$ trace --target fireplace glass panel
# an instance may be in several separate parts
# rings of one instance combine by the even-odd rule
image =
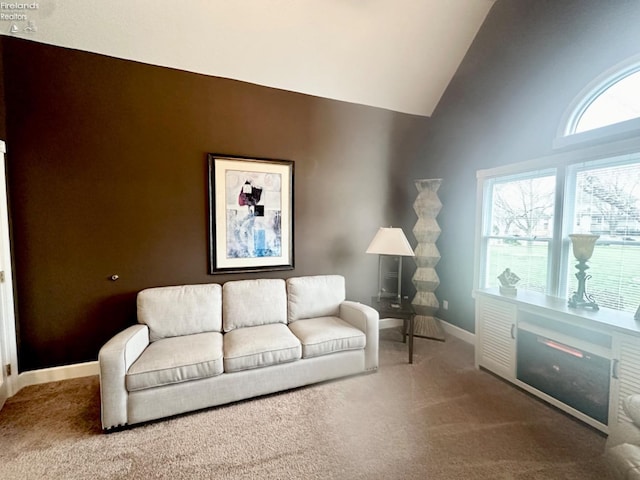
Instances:
[[[517,378],[527,384],[574,408],[605,425],[608,424],[610,373],[610,360],[583,350],[575,348],[554,340],[522,329],[518,329],[517,346]]]

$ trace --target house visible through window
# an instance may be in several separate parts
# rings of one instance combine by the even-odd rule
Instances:
[[[599,305],[619,310],[635,311],[640,303],[640,153],[619,159],[610,159],[572,166],[568,170],[568,182],[575,182],[573,200],[566,208],[573,221],[571,231],[578,233],[592,233],[600,235],[595,247],[593,256],[589,262],[591,278],[588,287],[597,299]],[[574,276],[573,265],[569,261],[569,269],[567,294],[576,290],[577,282]]]

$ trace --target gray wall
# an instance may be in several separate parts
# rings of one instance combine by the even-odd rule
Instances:
[[[438,220],[443,232],[438,243],[442,257],[438,267],[441,283],[437,293],[439,300],[449,300],[449,311],[439,311],[440,317],[468,331],[474,332],[474,313],[471,295],[473,280],[476,171],[531,159],[553,153],[552,144],[563,113],[579,92],[597,76],[627,58],[640,53],[640,2],[617,0],[499,0],[493,7],[435,112],[425,138],[424,150],[416,152],[413,174],[414,178],[444,178],[439,194],[444,205]]]

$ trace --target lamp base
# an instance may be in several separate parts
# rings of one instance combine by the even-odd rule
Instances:
[[[395,293],[390,292],[386,290],[383,285],[383,257],[389,257],[386,255],[379,255],[378,280],[378,294],[377,298],[379,303],[381,299],[388,299],[391,301],[393,308],[399,308],[402,302],[401,290],[402,270],[402,256],[397,256],[398,269],[397,272],[387,273],[388,277],[397,279],[397,289]],[[395,300],[395,304],[392,300],[391,299]]]
[[[568,307],[573,308],[591,308],[595,311],[599,311],[599,307],[595,301],[587,301],[583,299],[575,292],[568,302]]]
[[[586,290],[586,281],[592,277],[584,272],[590,268],[586,264],[586,260],[579,260],[575,266],[579,271],[574,275],[578,281],[578,288],[568,301],[568,307],[573,308],[591,308],[595,311],[599,310],[599,307],[591,295],[588,294]]]

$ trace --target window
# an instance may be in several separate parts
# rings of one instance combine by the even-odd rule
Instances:
[[[591,259],[587,262],[589,278],[586,287],[599,306],[632,313],[640,306],[640,57],[636,57],[615,67],[594,80],[574,101],[564,116],[555,146],[573,148],[546,158],[500,168],[478,172],[480,202],[477,217],[475,285],[478,289],[499,286],[498,276],[508,267],[521,278],[516,288],[535,291],[568,299],[577,289],[576,268],[569,233],[590,233],[599,235]]]
[[[619,138],[636,137],[640,131],[640,56],[636,56],[605,72],[584,88],[572,103],[561,122],[557,137],[554,142],[555,147],[575,146],[587,142],[607,142]]]
[[[494,179],[489,182],[488,199],[487,203],[490,207],[484,227],[485,248],[487,261],[484,269],[486,286],[498,286],[497,278],[507,266],[520,277],[520,287],[541,292],[546,292],[548,261],[550,254],[550,244],[553,234],[556,177],[554,169]]]
[[[640,71],[636,71],[608,86],[601,92],[596,94],[579,115],[573,133],[579,133],[614,124],[640,117]]]
[[[617,159],[611,159],[572,166],[568,170],[568,183],[574,192],[566,209],[571,219],[571,231],[578,233],[592,233],[600,235],[589,264],[590,268],[588,273],[592,275],[587,287],[596,298],[599,305],[618,310],[635,311],[640,303],[640,153]],[[570,270],[567,295],[576,290],[577,283],[569,264]]]
[[[520,277],[517,289],[530,290],[568,299],[577,288],[575,261],[568,235],[572,233],[592,233],[600,235],[589,263],[587,290],[600,306],[634,313],[640,304],[640,152],[626,155],[567,164],[554,168],[530,170],[526,168],[519,173],[495,176],[488,172],[478,172],[483,195],[481,219],[478,288],[498,287],[498,277],[507,267]]]

